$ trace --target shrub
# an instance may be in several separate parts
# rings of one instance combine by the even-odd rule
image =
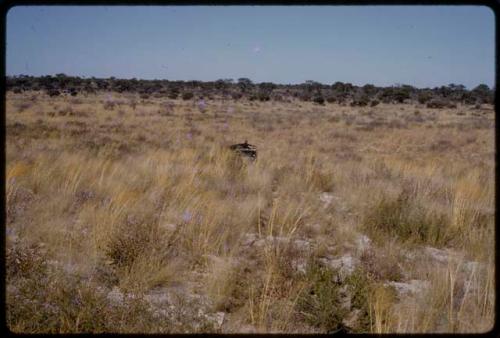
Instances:
[[[434,99],[430,101],[428,101],[426,107],[428,108],[437,109],[441,109],[447,107],[449,103],[446,100],[442,99]]]
[[[142,254],[150,242],[149,234],[141,226],[131,225],[123,228],[112,236],[106,250],[106,254],[112,262],[112,263],[118,267],[124,267],[129,268],[138,256]]]
[[[449,239],[447,232],[450,221],[446,215],[428,211],[405,191],[402,191],[396,198],[384,197],[368,211],[363,220],[363,227],[375,235],[384,233],[390,236],[395,236],[404,241],[409,241],[441,245],[446,243]]]
[[[299,297],[297,305],[299,311],[307,323],[315,327],[319,327],[327,332],[337,330],[342,328],[342,321],[347,311],[342,308],[341,294],[340,290],[341,286],[336,281],[336,273],[332,270],[322,266],[318,263],[311,263],[307,271],[306,280],[310,281],[309,287],[305,289]]]
[[[306,102],[311,100],[311,95],[307,93],[303,93],[299,96],[300,100],[301,100]]]
[[[308,324],[321,329],[326,333],[334,331],[343,330],[355,332],[369,332],[370,328],[370,317],[369,300],[373,287],[373,283],[368,277],[367,273],[363,269],[358,268],[349,275],[341,282],[339,279],[339,272],[313,261],[308,266],[305,278],[309,283],[308,287],[304,288],[297,301],[297,310]],[[353,311],[358,312],[358,317],[355,323],[348,323],[353,327],[347,327],[345,321]]]
[[[377,106],[380,102],[377,100],[373,100],[370,102],[370,106],[372,107]]]
[[[337,100],[335,96],[331,95],[329,95],[328,97],[327,95],[326,101],[329,103],[335,103]]]
[[[362,97],[354,99],[351,103],[350,105],[353,106],[358,106],[362,107],[363,106],[367,106],[369,102],[369,98],[366,96],[362,96]]]
[[[313,102],[317,103],[318,104],[323,105],[325,101],[325,100],[322,95],[317,95],[313,98]]]
[[[258,99],[261,101],[269,101],[270,99],[270,97],[268,93],[262,92],[258,94]]]
[[[417,99],[420,104],[424,104],[431,100],[432,98],[432,93],[428,92],[420,92],[418,95]]]
[[[195,95],[191,92],[184,92],[182,95],[182,99],[185,100],[189,100],[193,98],[194,96]]]
[[[50,97],[59,96],[61,94],[60,91],[53,89],[49,90],[48,89],[47,93]]]
[[[360,258],[362,264],[364,268],[367,272],[370,277],[371,278],[377,281],[385,281],[383,280],[397,281],[401,280],[403,276],[402,271],[398,263],[398,258],[395,256],[391,256],[385,255],[379,256],[375,255],[374,249],[370,249],[363,252]]]
[[[22,242],[21,243],[17,243],[6,249],[6,265],[7,279],[10,280],[14,278],[27,278],[34,277],[39,278],[45,273],[46,267],[46,257],[42,254],[40,246],[36,244],[30,244]]]
[[[231,96],[233,100],[237,100],[241,99],[243,95],[241,93],[237,92],[233,92],[231,95]]]
[[[171,90],[170,92],[169,90],[168,98],[171,99],[177,99],[177,98],[179,94],[180,93],[176,90]]]

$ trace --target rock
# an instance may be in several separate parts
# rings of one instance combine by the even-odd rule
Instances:
[[[257,234],[252,233],[248,233],[243,236],[242,245],[245,246],[254,246],[260,248],[266,245],[285,245],[290,244],[296,249],[302,251],[306,251],[310,250],[312,246],[312,242],[310,240],[302,239],[297,239],[293,240],[288,237],[280,236],[268,236],[264,238],[259,238]]]
[[[316,235],[320,234],[322,229],[321,224],[317,223],[313,223],[315,224],[310,224],[306,226],[306,228],[313,236]]]
[[[250,246],[254,244],[254,243],[258,238],[257,234],[251,233],[245,233],[242,240],[242,245],[245,246]]]
[[[168,223],[163,223],[165,224],[161,224],[160,227],[168,232],[173,232],[177,229],[177,225],[176,224]]]
[[[303,260],[296,260],[292,261],[292,266],[294,270],[301,274],[304,274],[304,276],[307,272],[307,261]]]
[[[225,317],[226,314],[223,312],[216,312],[218,313],[204,315],[206,316],[205,317],[208,321],[212,322],[218,326],[216,327],[221,327],[224,321]]]
[[[395,289],[400,296],[409,294],[413,294],[421,292],[429,288],[430,287],[430,283],[429,281],[421,280],[411,280],[408,282],[395,282],[393,281],[385,283],[385,285],[389,285],[395,288]]]
[[[320,201],[324,203],[325,205],[326,206],[332,203],[335,198],[335,196],[333,194],[325,192],[324,192],[320,194]]]
[[[356,246],[359,251],[364,251],[371,248],[371,242],[370,238],[363,234],[359,236],[358,237],[356,240]]]
[[[339,271],[341,280],[346,277],[352,274],[356,267],[360,263],[359,259],[358,259],[348,254],[336,259],[320,258],[319,261],[323,264],[332,268]]]
[[[470,273],[474,272],[477,273],[481,270],[482,270],[486,267],[484,263],[473,261],[468,261],[470,262],[466,262],[463,266],[463,270],[465,270],[465,272]]]
[[[294,246],[299,250],[303,251],[307,251],[311,249],[312,243],[308,240],[296,239],[293,243]]]
[[[172,303],[172,301],[170,293],[168,289],[166,288],[158,288],[156,289],[150,290],[144,297],[144,299],[153,305],[160,305]]]
[[[107,299],[112,303],[115,305],[122,305],[124,300],[124,294],[120,291],[118,287],[115,286],[107,295]]]
[[[342,323],[345,327],[352,328],[358,326],[355,324],[357,324],[361,311],[360,309],[355,309],[349,313],[343,320]]]
[[[248,324],[244,324],[246,325],[243,325],[239,328],[238,333],[246,334],[249,333],[255,333],[257,332],[257,328],[256,330],[255,326]]]
[[[424,248],[424,253],[431,258],[441,263],[447,263],[451,260],[458,260],[459,258],[459,254],[451,250],[444,250],[431,247],[428,246]]]

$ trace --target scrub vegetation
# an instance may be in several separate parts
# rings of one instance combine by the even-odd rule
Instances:
[[[248,91],[242,98],[213,93],[211,98],[198,94],[118,92],[98,88],[93,92],[51,94],[42,90],[8,90],[6,104],[6,323],[13,332],[43,333],[102,332],[139,333],[211,332],[216,333],[301,333],[362,332],[374,333],[485,332],[493,327],[495,298],[494,269],[494,109],[485,101],[476,106],[460,102],[437,109],[422,98],[363,105],[364,97],[348,97],[346,102],[302,99],[293,95],[283,100],[253,100]],[[230,150],[229,145],[246,141],[257,147],[258,157],[250,162]]]

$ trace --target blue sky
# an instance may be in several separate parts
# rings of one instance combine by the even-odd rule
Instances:
[[[456,83],[471,88],[481,83],[494,86],[495,38],[494,34],[495,16],[489,8],[477,6],[215,6],[146,6],[134,7],[92,6],[33,6],[11,8],[7,16],[7,36],[6,69],[8,75],[52,75],[58,73],[83,76],[181,80],[215,80],[221,78],[247,77],[255,82],[296,83],[313,80],[328,84],[339,81],[362,85],[369,83],[377,85],[409,84],[419,87],[431,87]]]

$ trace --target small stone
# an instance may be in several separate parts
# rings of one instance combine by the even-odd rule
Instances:
[[[294,270],[301,274],[304,274],[304,276],[307,272],[307,262],[305,261],[294,261],[293,260],[292,265],[294,269]]]
[[[341,279],[352,274],[359,263],[359,261],[357,258],[353,257],[349,254],[348,254],[336,259],[320,258],[320,262],[334,269],[339,271]]]
[[[118,287],[114,286],[112,290],[108,293],[107,298],[109,301],[115,304],[120,305],[123,303],[124,298],[124,294],[120,291]]]
[[[424,248],[424,252],[429,256],[435,260],[441,263],[447,263],[451,260],[458,260],[459,258],[458,253],[455,252],[451,250],[444,250],[431,247],[428,246]]]
[[[216,322],[219,327],[222,326],[223,323],[225,318],[225,313],[223,312],[216,312],[212,317],[215,322]]]
[[[430,282],[422,280],[411,280],[408,282],[396,282],[392,281],[385,284],[389,285],[395,288],[399,295],[401,295],[414,294],[425,290],[425,289],[429,288],[430,284]]]
[[[364,251],[370,248],[371,246],[371,241],[369,237],[365,235],[360,235],[356,240],[356,245],[359,251]]]
[[[238,331],[238,333],[244,333],[242,334],[251,333],[256,333],[257,331],[257,329],[252,325],[242,325]]]
[[[294,244],[297,249],[305,251],[309,250],[311,247],[311,242],[307,240],[304,240],[298,239],[294,241]]]
[[[176,224],[168,223],[164,223],[166,224],[161,224],[161,228],[169,232],[172,232],[176,230],[177,229],[177,225]]]
[[[253,233],[246,233],[243,237],[242,241],[244,246],[250,246],[254,244],[254,243],[257,239],[257,235]]]
[[[320,201],[324,203],[326,205],[328,205],[332,203],[335,197],[333,194],[325,192],[322,192],[320,196]]]

